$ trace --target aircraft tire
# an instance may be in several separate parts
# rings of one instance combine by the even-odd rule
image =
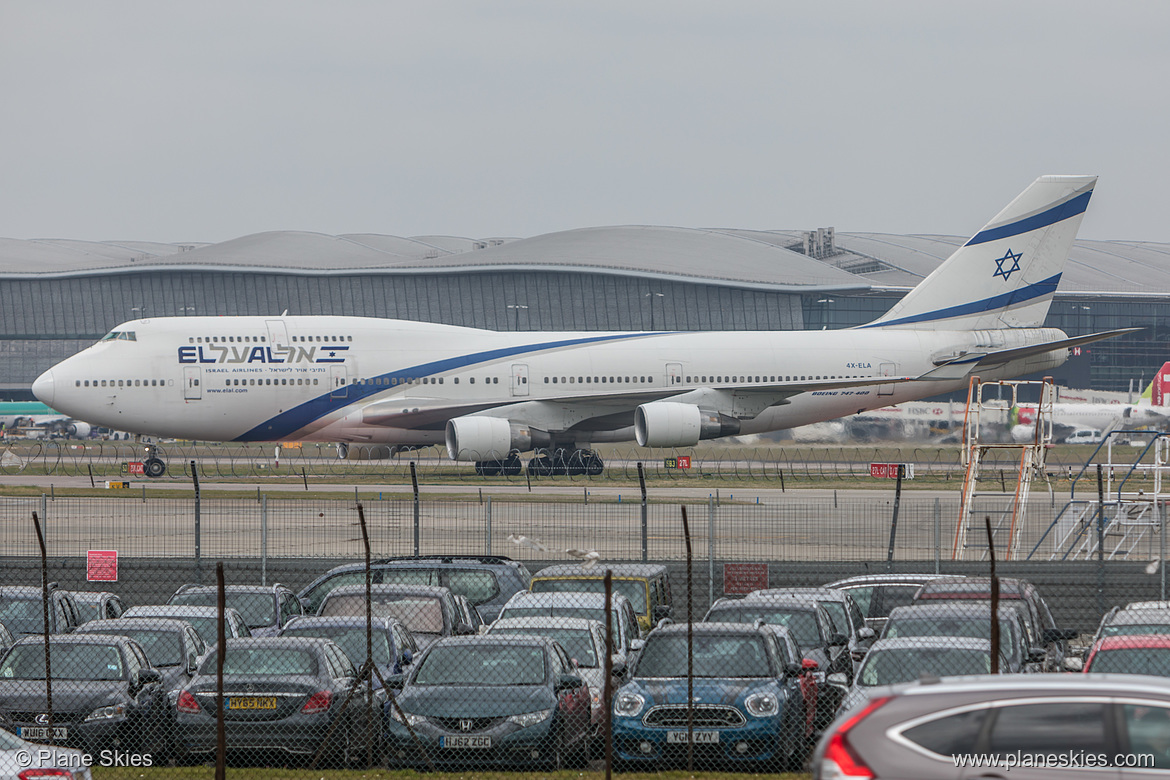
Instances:
[[[152,457],[147,459],[143,465],[144,474],[150,478],[155,478],[162,477],[166,472],[166,463],[160,459]]]

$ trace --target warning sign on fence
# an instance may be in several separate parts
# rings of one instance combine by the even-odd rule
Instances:
[[[723,594],[728,595],[744,595],[754,591],[768,588],[768,567],[766,563],[725,563],[723,570]]]
[[[116,550],[88,550],[87,555],[87,581],[94,582],[116,582],[118,578],[118,567],[117,558],[118,554]]]

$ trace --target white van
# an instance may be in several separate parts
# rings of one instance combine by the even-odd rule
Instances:
[[[1064,439],[1064,443],[1069,444],[1094,444],[1101,443],[1103,439],[1102,431],[1094,429],[1082,429],[1074,432]]]

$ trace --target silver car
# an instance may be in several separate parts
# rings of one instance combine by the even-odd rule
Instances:
[[[44,745],[28,742],[0,727],[0,780],[21,780],[25,778],[42,777],[54,780],[91,780],[91,773],[86,760],[96,760],[79,750]]]
[[[956,780],[981,777],[998,777],[1016,780],[1134,780],[1166,776],[1170,768],[1170,680],[1131,675],[1008,675],[937,679],[871,691],[867,704],[843,714],[824,732],[811,761],[813,778],[898,778],[902,780]]]

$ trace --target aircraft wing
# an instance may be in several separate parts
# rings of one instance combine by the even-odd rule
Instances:
[[[950,381],[964,378],[981,366],[997,366],[1011,361],[1060,349],[1069,348],[1141,330],[1141,328],[1125,328],[1004,350],[966,353],[941,364],[941,366],[916,378],[921,381],[945,380]]]

